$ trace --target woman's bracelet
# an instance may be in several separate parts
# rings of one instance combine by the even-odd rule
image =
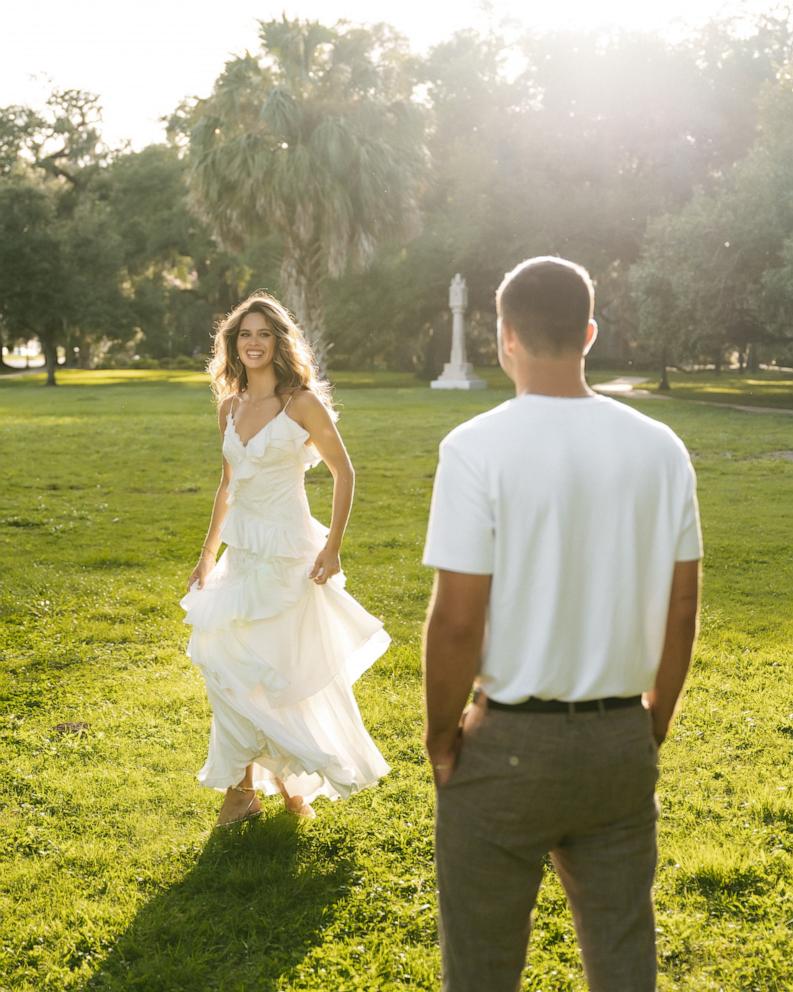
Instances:
[[[204,546],[202,549],[200,557],[202,558],[207,556],[215,558],[217,554],[217,550],[213,551],[209,549]]]

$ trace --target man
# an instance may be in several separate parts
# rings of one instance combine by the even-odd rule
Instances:
[[[593,286],[585,269],[557,257],[528,259],[505,277],[497,293],[499,360],[517,390],[515,398],[455,428],[441,444],[423,563],[438,569],[425,635],[426,744],[436,781],[436,852],[445,992],[514,992],[519,986],[544,857],[549,853],[571,905],[590,989],[596,992],[652,992],[655,988],[654,922],[651,889],[656,861],[657,746],[664,740],[689,667],[697,623],[701,545],[694,474],[686,449],[671,429],[589,389],[583,375],[584,357],[596,337]],[[461,716],[476,678],[474,702]]]

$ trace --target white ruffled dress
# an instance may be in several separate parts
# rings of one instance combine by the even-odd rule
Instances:
[[[321,460],[304,429],[283,410],[244,445],[229,413],[222,450],[233,471],[227,498],[229,507],[220,536],[227,546],[200,590],[195,583],[181,601],[192,630],[186,652],[204,675],[208,698],[213,712],[207,761],[196,777],[203,785],[222,791],[242,780],[246,765],[253,763],[253,786],[269,794],[276,794],[275,776],[283,780],[289,795],[303,795],[308,803],[318,796],[342,798],[373,784],[390,769],[363,725],[351,685],[387,648],[391,641],[382,624],[345,591],[343,573],[320,585],[307,578],[318,552],[324,545],[328,531],[310,515],[303,474]]]

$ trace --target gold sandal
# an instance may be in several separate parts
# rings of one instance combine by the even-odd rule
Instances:
[[[316,812],[310,804],[305,803],[303,797],[290,797],[286,804],[287,811],[293,815],[299,816],[308,819],[312,819],[316,818]],[[300,806],[296,808],[290,808],[289,801],[296,798],[300,798],[301,802]]]
[[[261,807],[253,812],[250,808],[257,799],[255,788],[251,787],[231,786],[235,791],[242,792],[251,792],[253,793],[245,813],[241,816],[224,822],[216,822],[215,827],[226,827],[260,815],[262,811]]]

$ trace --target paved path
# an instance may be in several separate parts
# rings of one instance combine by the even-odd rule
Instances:
[[[29,369],[22,368],[11,371],[0,372],[0,382],[4,378],[38,374],[47,370],[45,366],[41,366],[39,367],[33,367]]]
[[[667,397],[683,400],[687,402],[708,405],[712,407],[722,407],[743,412],[758,414],[776,414],[789,416],[793,416],[793,409],[788,408],[746,405],[688,398],[684,397]]]
[[[623,376],[612,380],[592,386],[593,390],[607,395],[625,398],[641,398],[666,399],[669,397],[647,390],[635,388],[649,381],[648,377],[634,376]]]
[[[646,377],[632,376],[623,376],[604,383],[597,384],[592,386],[594,391],[621,398],[654,399],[663,400],[678,399],[687,402],[725,408],[753,414],[777,414],[789,416],[793,416],[793,409],[785,408],[730,403],[676,396],[673,391],[669,394],[634,388],[651,380]]]

